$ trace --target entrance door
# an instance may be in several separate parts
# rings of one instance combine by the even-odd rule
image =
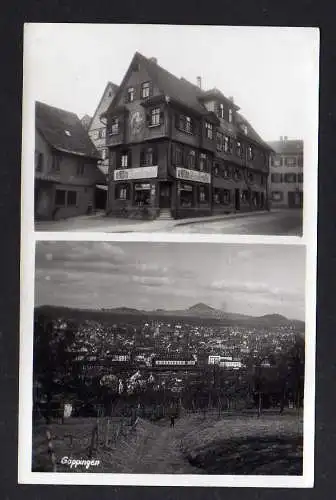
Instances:
[[[235,208],[236,210],[240,210],[240,191],[239,189],[235,189]]]
[[[171,207],[171,185],[168,183],[162,182],[164,183],[160,183],[160,185],[159,204],[160,208],[164,208],[167,209]]]

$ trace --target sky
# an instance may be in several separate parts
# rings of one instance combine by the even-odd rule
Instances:
[[[53,305],[94,309],[99,308],[129,307],[146,310],[165,309],[185,309],[199,302],[228,312],[254,315],[273,314],[282,314],[291,319],[304,319],[305,273],[305,251],[303,246],[293,245],[194,243],[107,242],[39,241],[36,248],[35,305]]]
[[[311,102],[316,95],[318,64],[318,30],[313,28],[196,26],[91,24],[56,24],[30,23],[25,26],[24,49],[24,84],[27,90],[26,98],[33,101],[37,100],[74,112],[80,117],[86,114],[93,115],[108,81],[120,84],[136,50],[147,57],[156,57],[160,65],[178,77],[184,77],[196,84],[196,77],[201,75],[204,89],[218,87],[227,97],[233,96],[242,113],[266,141],[275,140],[284,135],[291,139],[306,137],[305,128],[311,119]]]

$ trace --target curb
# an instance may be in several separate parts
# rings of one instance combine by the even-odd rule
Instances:
[[[211,218],[206,217],[202,218],[197,218],[194,220],[190,220],[182,222],[175,223],[173,227],[175,227],[187,225],[194,224],[202,222],[214,222],[222,220],[228,220],[237,218],[241,218],[253,215],[263,215],[271,213],[275,213],[274,212],[268,211],[255,211],[251,212],[237,213],[225,214],[211,217]]]

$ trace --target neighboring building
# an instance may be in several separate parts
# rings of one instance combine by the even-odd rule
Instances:
[[[108,151],[106,147],[106,119],[100,117],[109,107],[116,93],[118,86],[111,82],[109,82],[106,86],[96,110],[93,116],[87,126],[88,133],[93,143],[99,152],[101,159],[98,163],[98,167],[104,175],[105,182],[97,187],[95,202],[97,208],[105,210],[107,201],[107,178],[109,162],[108,155]],[[81,121],[87,122],[87,118],[83,117]]]
[[[259,136],[248,121],[238,111],[238,106],[216,89],[205,91],[201,89],[201,80],[195,85],[182,78],[178,78],[159,66],[155,58],[148,59],[136,52],[110,107],[100,117],[107,120],[106,146],[109,150],[109,190],[107,208],[108,214],[154,218],[158,216],[176,218],[248,210],[261,210],[268,207],[267,179],[269,170],[269,157],[272,150]]]
[[[87,130],[89,129],[89,126],[92,120],[92,117],[88,116],[90,115],[85,114],[80,120],[82,124],[86,131]]]
[[[196,362],[195,358],[191,355],[185,354],[186,355],[181,354],[177,355],[166,353],[168,354],[157,355],[153,360],[153,366],[159,367],[160,366],[195,366]]]
[[[239,360],[221,360],[219,364],[219,366],[224,368],[237,370],[238,369],[242,368],[243,365],[241,361]]]
[[[96,185],[104,181],[104,177],[97,167],[99,155],[76,114],[56,108],[40,102],[36,102],[35,113],[35,209],[35,219],[58,219],[87,213],[94,208],[94,202]]]
[[[276,153],[271,156],[270,169],[270,196],[271,206],[275,208],[281,207],[294,208],[303,208],[303,150],[304,148],[302,140],[290,140],[286,137],[281,137],[279,141],[270,142],[269,144]]]

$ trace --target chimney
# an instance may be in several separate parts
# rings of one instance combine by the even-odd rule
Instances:
[[[288,136],[284,136],[283,140],[284,138],[284,141],[287,141],[288,140]]]
[[[229,100],[233,103],[234,103],[234,97],[233,96],[229,96]]]
[[[201,90],[202,88],[202,80],[201,76],[197,76],[196,81],[197,81],[197,85]]]
[[[158,61],[156,57],[152,57],[149,59],[152,63],[157,64],[158,62]]]

